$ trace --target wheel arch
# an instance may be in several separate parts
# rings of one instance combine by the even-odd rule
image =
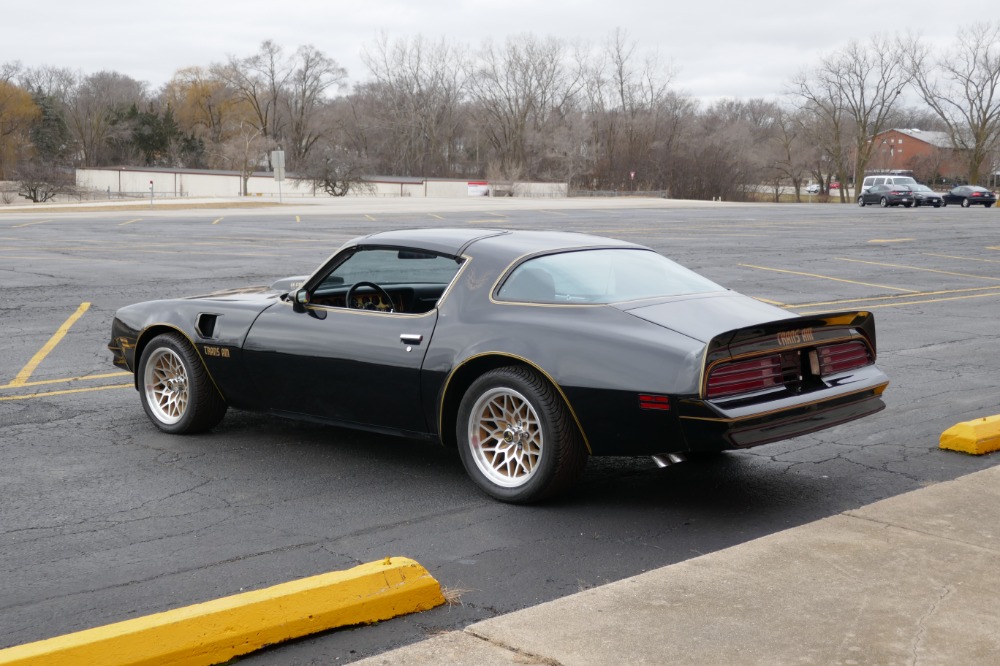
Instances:
[[[182,329],[174,325],[165,323],[152,325],[144,329],[137,338],[134,353],[134,380],[136,388],[140,390],[140,380],[139,365],[146,348],[152,340],[164,333],[176,333],[181,336],[194,351],[213,386],[220,396],[225,400],[225,396],[219,387],[194,340]]]
[[[560,397],[581,437],[589,455],[592,451],[588,437],[577,414],[563,389],[553,377],[537,364],[526,358],[506,352],[485,352],[469,358],[463,361],[452,370],[445,382],[440,400],[438,417],[439,435],[442,444],[449,448],[457,448],[456,429],[459,406],[468,389],[477,378],[490,371],[501,367],[518,366],[527,368],[537,373],[554,388]]]

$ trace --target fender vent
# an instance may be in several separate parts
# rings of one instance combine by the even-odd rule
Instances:
[[[205,314],[203,313],[198,316],[196,327],[198,333],[201,337],[210,339],[216,337],[216,331],[217,321],[220,315],[216,314]]]

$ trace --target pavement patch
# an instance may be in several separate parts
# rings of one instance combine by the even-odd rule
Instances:
[[[1000,450],[1000,416],[991,416],[959,423],[943,432],[940,438],[939,448],[967,453],[975,455],[980,455]]]
[[[395,557],[360,565],[348,570],[323,574],[165,612],[0,650],[0,666],[39,666],[56,663],[119,666],[134,664],[171,664],[200,665],[217,664],[280,642],[339,627],[372,623],[405,614],[430,609],[445,603],[439,584],[420,564],[408,558]]]

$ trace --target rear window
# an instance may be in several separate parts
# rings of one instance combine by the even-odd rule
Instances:
[[[513,270],[497,291],[496,297],[500,300],[522,302],[555,303],[610,303],[665,296],[672,296],[725,290],[721,286],[650,250],[636,249],[599,249],[575,251],[541,256],[524,262]]]

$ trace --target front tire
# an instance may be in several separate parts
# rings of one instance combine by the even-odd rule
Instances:
[[[857,202],[860,207],[864,207],[866,204],[863,196],[859,196]]]
[[[532,370],[517,365],[494,369],[475,380],[466,392],[459,408],[456,428],[460,456],[468,474],[479,487],[496,499],[511,503],[528,503],[543,500],[567,489],[581,475],[587,459],[587,452],[578,429],[561,397],[551,384]]]
[[[142,405],[148,417],[162,431],[173,434],[192,434],[211,429],[221,421],[227,409],[227,405],[212,382],[200,358],[188,342],[178,333],[165,333],[154,338],[144,350],[138,369]]]

